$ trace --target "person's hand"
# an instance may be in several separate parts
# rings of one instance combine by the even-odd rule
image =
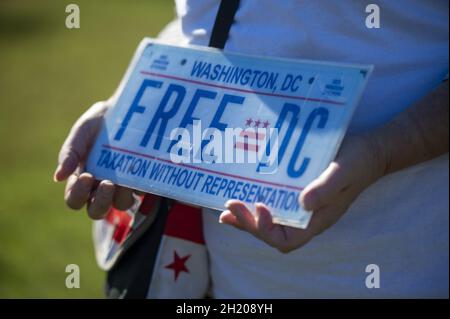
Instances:
[[[90,150],[102,125],[104,115],[110,105],[110,102],[97,102],[75,122],[59,153],[59,163],[54,174],[54,181],[59,182],[67,180],[65,191],[65,201],[68,207],[75,210],[80,210],[86,203],[88,215],[93,219],[102,219],[112,205],[118,209],[123,210],[127,209],[133,205],[134,201],[133,194],[133,190],[115,185],[110,181],[105,180],[101,181],[96,181],[92,175],[82,170]]]
[[[314,212],[309,225],[305,230],[273,223],[269,209],[262,204],[256,203],[256,213],[252,214],[243,202],[235,200],[230,200],[225,204],[226,210],[220,216],[220,222],[234,226],[239,229],[247,231],[282,252],[287,253],[302,246],[331,226],[342,216],[360,193],[384,174],[386,164],[383,152],[374,139],[368,136],[353,136],[345,139],[337,157],[321,175],[307,186],[302,192],[299,199],[305,210]]]

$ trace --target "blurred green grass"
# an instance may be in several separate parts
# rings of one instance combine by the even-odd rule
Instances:
[[[71,212],[65,206],[63,200],[63,184],[53,184],[52,176],[60,146],[76,118],[95,101],[107,98],[118,84],[140,40],[146,36],[155,36],[174,15],[172,1],[138,0],[102,0],[78,0],[74,2],[80,6],[81,28],[70,30],[65,27],[65,6],[72,2],[59,1],[1,0],[0,5],[0,250],[0,298],[88,298],[103,297],[104,273],[96,267],[91,236],[91,224],[84,212]],[[80,265],[81,289],[69,289],[65,287],[65,266],[72,263]]]

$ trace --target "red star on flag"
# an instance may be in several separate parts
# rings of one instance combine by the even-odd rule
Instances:
[[[256,127],[260,127],[258,126],[262,123],[261,122],[260,120],[256,120],[254,126]]]
[[[263,124],[263,128],[268,128],[270,124],[270,122],[266,120]]]
[[[250,126],[252,123],[254,121],[250,118],[246,120],[246,126]]]
[[[174,280],[177,281],[177,279],[180,273],[183,272],[189,273],[189,271],[186,267],[185,263],[191,256],[190,254],[180,258],[176,251],[174,249],[174,261],[170,264],[165,266],[165,268],[174,270]]]

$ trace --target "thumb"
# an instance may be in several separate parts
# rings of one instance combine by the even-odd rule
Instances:
[[[80,159],[84,156],[85,151],[81,149],[73,148],[69,146],[63,147],[60,152],[60,157],[61,159],[55,171],[53,178],[55,182],[65,181],[77,168],[81,164],[82,160]]]
[[[299,199],[302,206],[305,210],[310,211],[317,210],[329,204],[346,185],[346,176],[343,172],[341,165],[336,162],[332,162],[326,170],[316,179],[309,184],[302,192]]]
[[[82,163],[86,157],[88,148],[89,138],[87,131],[83,129],[83,125],[78,127],[74,127],[64,143],[60,151],[59,156],[58,165],[55,171],[54,176],[54,181],[58,182],[66,180]]]
[[[60,150],[58,164],[53,177],[54,181],[58,182],[66,180],[79,166],[83,165],[88,155],[89,150],[93,143],[101,126],[105,107],[103,101],[95,104],[76,122]]]

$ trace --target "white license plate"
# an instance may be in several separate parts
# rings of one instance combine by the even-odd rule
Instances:
[[[214,49],[194,46],[180,47],[163,44],[150,39],[143,39],[123,79],[116,103],[107,113],[103,127],[90,154],[86,169],[98,179],[107,179],[117,184],[201,206],[222,210],[227,199],[239,199],[252,208],[255,203],[262,202],[270,208],[275,222],[306,229],[312,213],[303,210],[299,204],[298,197],[304,187],[323,172],[335,156],[372,69],[368,66],[302,60],[280,59],[227,53]]]

